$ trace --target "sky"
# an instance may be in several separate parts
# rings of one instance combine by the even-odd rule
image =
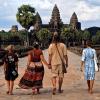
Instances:
[[[51,16],[54,5],[57,4],[58,7],[60,12],[60,16],[63,22],[63,23],[68,24],[69,24],[71,16],[72,16],[73,12],[76,12],[78,19],[79,23],[80,21],[82,25],[82,29],[85,29],[86,28],[95,26],[100,27],[100,0],[0,0],[0,30],[6,30],[6,31],[10,30],[12,25],[18,25],[19,29],[21,29],[22,28],[18,22],[16,20],[16,14],[19,7],[24,4],[27,5],[27,4],[35,8],[36,10],[40,15],[43,23],[46,24],[50,21]]]

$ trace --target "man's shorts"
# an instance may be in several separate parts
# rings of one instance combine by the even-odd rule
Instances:
[[[52,77],[59,77],[63,78],[64,76],[64,74],[62,68],[62,64],[58,64],[60,65],[52,65],[52,71],[51,69],[52,73]]]

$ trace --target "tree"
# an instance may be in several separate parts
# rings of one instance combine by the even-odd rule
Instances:
[[[43,28],[38,32],[36,34],[37,37],[41,43],[43,47],[48,46],[49,42],[49,41],[51,38],[51,34],[48,29],[44,28]]]
[[[91,36],[90,32],[86,30],[85,30],[82,36],[83,40],[89,40]]]
[[[61,39],[63,39],[63,40],[68,47],[69,37],[70,39],[70,33],[69,35],[70,31],[68,28],[62,28],[61,33]]]
[[[82,41],[82,33],[84,33],[80,30],[79,30],[75,32],[75,41],[76,41],[78,45],[80,45]]]
[[[31,26],[35,24],[35,8],[32,7],[28,5],[22,5],[19,9],[18,7],[18,11],[16,15],[17,20],[21,25],[23,27],[27,30],[27,45],[29,45],[28,31],[29,30]]]
[[[96,35],[92,37],[92,40],[93,44],[100,44],[100,31],[97,31]]]
[[[21,44],[24,45],[26,38],[27,31],[25,30],[20,30],[18,33],[18,35],[21,40]]]
[[[98,39],[99,38],[95,35],[96,36],[92,36],[92,41],[94,45],[97,43]]]

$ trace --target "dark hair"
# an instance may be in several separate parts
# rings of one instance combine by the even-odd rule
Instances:
[[[91,40],[87,40],[86,42],[86,46],[90,46],[91,48],[92,44],[92,41]]]
[[[36,42],[32,45],[34,45],[34,48],[38,49],[39,47],[39,46],[38,42]]]
[[[60,38],[57,32],[54,32],[53,39],[52,37],[52,42],[55,43],[60,42]]]

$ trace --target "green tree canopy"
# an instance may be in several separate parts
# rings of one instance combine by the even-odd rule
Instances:
[[[32,26],[35,24],[35,18],[36,20],[35,15],[36,15],[35,12],[35,8],[32,7],[28,5],[22,5],[19,9],[18,7],[18,11],[16,15],[17,20],[21,25],[23,27],[28,31],[30,28]],[[27,36],[26,41],[28,47],[29,45],[29,36],[28,32],[27,32],[26,36],[27,34],[26,38]]]
[[[93,44],[100,44],[100,31],[97,31],[96,35],[92,37],[92,40]]]
[[[43,46],[49,43],[49,41],[51,38],[51,34],[48,29],[44,28],[42,28],[38,33],[37,31],[36,35],[39,40],[42,44]]]
[[[28,5],[22,5],[19,9],[18,7],[18,11],[16,15],[17,20],[21,25],[23,27],[28,30],[33,24],[34,26],[35,20],[35,8],[32,7]]]
[[[89,40],[91,36],[90,32],[86,30],[85,30],[82,36],[82,39],[87,40]]]
[[[26,35],[27,31],[26,30],[22,30],[18,32],[18,35],[21,40],[24,41],[26,40]]]
[[[70,33],[69,35],[70,31],[68,28],[62,28],[61,33],[61,37],[65,42],[69,42],[68,41],[70,37]]]

